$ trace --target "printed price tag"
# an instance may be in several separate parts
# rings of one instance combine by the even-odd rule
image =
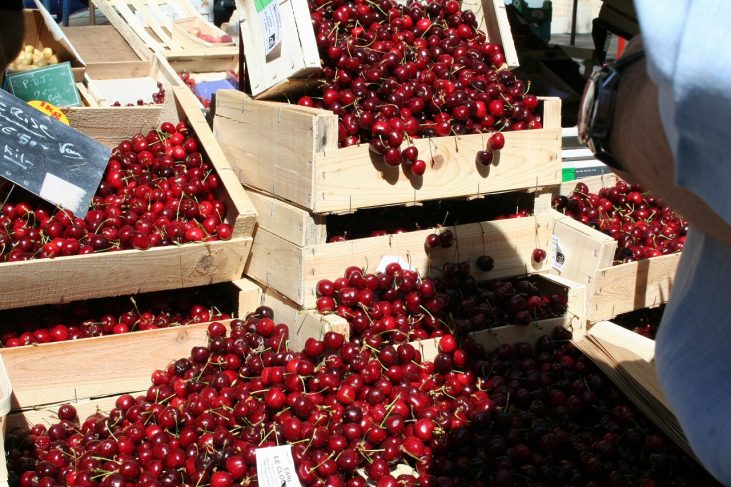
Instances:
[[[282,446],[262,448],[256,449],[257,477],[259,487],[301,487],[296,471],[291,451],[291,444]]]
[[[409,270],[414,270],[414,266],[410,265],[408,261],[400,256],[384,256],[381,260],[377,267],[375,271],[376,273],[380,272],[384,272],[387,266],[392,263],[397,263],[401,265],[402,269]]]
[[[558,237],[554,235],[552,239],[553,263],[553,267],[560,272],[562,271],[566,261],[566,257],[560,244]]]
[[[277,0],[255,0],[255,4],[262,27],[265,47],[265,54],[268,55],[277,45],[281,43],[282,37],[282,24],[280,8]]]

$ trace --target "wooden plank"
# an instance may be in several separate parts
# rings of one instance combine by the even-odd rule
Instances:
[[[155,13],[159,19],[159,21],[150,13],[140,0],[130,0],[136,10],[145,20],[150,29],[155,33],[165,46],[169,49],[180,49],[180,47],[171,39],[169,33],[165,31],[160,23],[161,21],[168,29],[172,29],[169,18],[159,10]],[[157,6],[156,2],[151,2],[150,6],[154,5]]]
[[[593,322],[611,319],[619,314],[639,309],[658,306],[667,302],[670,295],[681,254],[677,253],[643,260],[600,269],[597,275],[587,314],[588,319]]]
[[[619,179],[613,173],[603,174],[604,175],[590,177],[572,181],[567,181],[560,184],[560,195],[569,196],[574,191],[576,184],[580,182],[587,185],[590,193],[597,194],[600,189],[615,186]]]
[[[158,52],[165,49],[158,41],[151,37],[128,6],[124,0],[108,0],[114,5],[124,19],[128,27],[146,44],[148,48],[154,52]]]
[[[484,273],[475,268],[472,273],[478,279],[486,279],[540,272],[547,272],[550,264],[552,220],[548,215],[534,217],[487,222],[447,227],[454,233],[458,243],[449,249],[433,248],[428,255],[424,247],[426,236],[435,230],[426,230],[304,247],[299,247],[261,228],[257,230],[251,256],[245,269],[246,274],[269,287],[273,288],[298,304],[307,308],[314,307],[316,300],[316,283],[323,278],[332,279],[341,276],[347,266],[355,265],[373,270],[384,256],[400,256],[410,259],[412,265],[423,275],[428,275],[434,267],[439,268],[446,262],[454,262],[468,259],[474,262],[479,256],[487,254],[495,259],[495,267],[490,273]],[[537,264],[532,261],[531,253],[538,245],[550,254],[543,263]]]
[[[300,247],[326,243],[327,232],[325,224],[325,217],[321,215],[315,215],[305,210],[252,190],[246,190],[247,194],[258,214],[258,225],[272,233]]]
[[[88,73],[90,67],[97,64],[104,64],[112,60],[116,62],[132,62],[141,61],[140,57],[113,25],[92,25],[86,26],[62,27],[62,30],[86,64]]]
[[[484,149],[487,138],[482,135],[474,135],[414,140],[415,145],[429,166],[425,175],[418,179],[398,168],[389,168],[364,145],[337,149],[337,117],[326,110],[317,115],[296,106],[251,100],[245,94],[231,90],[220,90],[218,94],[213,131],[243,184],[284,199],[316,213],[343,212],[361,208],[465,196],[480,196],[488,193],[555,185],[561,183],[560,128],[505,133],[506,145],[497,156],[493,165],[487,168],[475,163],[475,152]],[[547,124],[552,124],[557,114],[549,109],[557,105],[550,101]]]
[[[588,298],[592,295],[596,277],[600,269],[611,267],[617,247],[617,243],[613,238],[595,230],[552,209],[551,213],[554,218],[553,236],[558,240],[566,259],[562,270],[559,271],[553,267],[551,271],[586,286]]]
[[[127,61],[125,62],[106,62],[87,65],[86,75],[91,80],[103,80],[112,79],[133,78],[142,77],[150,75],[150,61]]]
[[[544,121],[543,126],[546,129],[561,129],[561,112],[562,100],[557,97],[538,97],[539,100],[543,101],[543,117]]]
[[[249,237],[232,240],[153,248],[143,251],[133,250],[27,261],[2,263],[0,268],[3,278],[0,282],[0,309],[7,309],[53,303],[63,303],[78,300],[206,285],[213,283],[233,281],[240,277],[253,240]]]
[[[150,59],[153,54],[151,50],[131,28],[121,16],[115,11],[114,7],[109,0],[94,0],[95,7],[100,9],[104,15],[117,30],[139,57],[144,60]]]
[[[29,410],[13,412],[6,417],[8,430],[18,427],[25,428],[29,428],[37,424],[54,424],[58,422],[57,413],[58,408],[61,404]],[[79,419],[83,422],[87,418],[93,414],[100,412],[107,414],[110,410],[114,408],[117,398],[123,394],[117,394],[97,399],[84,399],[77,401],[67,401],[62,404],[71,404],[76,408]],[[125,392],[135,397],[146,394],[147,390]]]

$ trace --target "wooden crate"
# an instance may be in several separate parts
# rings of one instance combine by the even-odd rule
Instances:
[[[165,121],[177,122],[185,119],[200,140],[200,152],[215,168],[223,184],[216,195],[227,205],[225,220],[234,227],[232,240],[152,248],[144,251],[132,250],[0,264],[0,272],[4,278],[0,282],[0,309],[4,309],[101,297],[197,286],[239,279],[250,250],[256,213],[248,198],[233,174],[196,103],[195,99],[187,88],[174,88],[168,95],[172,109],[164,112],[135,111],[133,116],[119,117],[114,107],[73,111],[68,116],[71,126],[111,148],[141,130],[145,133]]]
[[[201,49],[171,52],[167,52],[163,54],[169,66],[169,72],[174,74],[177,79],[177,86],[186,86],[184,82],[179,78],[178,73],[185,71],[189,72],[191,76],[196,82],[207,81],[214,81],[226,79],[228,71],[239,72],[239,61],[238,48],[218,49],[215,53],[210,53],[206,50]]]
[[[214,48],[234,46],[234,41],[215,43],[205,41],[190,33],[189,29],[198,28],[203,33],[216,36],[221,37],[227,34],[210,22],[200,16],[177,19],[172,22],[172,37],[173,41],[183,48],[188,49]]]
[[[335,331],[347,336],[349,332],[349,323],[345,319],[335,315],[322,315],[303,308],[296,303],[269,287],[250,279],[244,278],[251,286],[255,286],[258,291],[260,305],[269,307],[273,310],[275,323],[285,323],[289,328],[289,347],[294,350],[302,350],[308,337],[319,338],[328,331]]]
[[[173,40],[173,30],[172,21],[178,18],[198,18],[205,20],[195,9],[190,2],[183,0],[94,0],[95,7],[101,10],[104,15],[119,32],[141,59],[146,60],[151,58],[154,53],[172,50],[179,50],[184,48]],[[224,47],[209,49],[210,51],[229,48]]]
[[[541,335],[548,334],[557,326],[561,326],[573,332],[573,340],[579,340],[587,334],[585,319],[583,314],[584,286],[565,279],[547,274],[528,276],[544,295],[560,294],[568,296],[568,309],[565,317],[538,321],[536,326],[529,325],[527,326],[509,325],[492,329],[472,332],[471,336],[489,350],[499,347],[503,343],[513,344],[519,342],[527,342],[533,345]],[[438,346],[439,338],[415,341],[414,343],[421,352],[423,360],[433,361],[439,351]]]
[[[420,156],[428,165],[423,177],[415,177],[401,167],[387,167],[380,156],[374,155],[366,144],[344,148],[337,148],[338,117],[331,112],[288,104],[253,100],[243,93],[232,90],[220,90],[216,98],[214,133],[240,180],[245,185],[288,201],[315,213],[351,212],[355,209],[449,198],[474,196],[520,189],[559,185],[562,176],[561,159],[560,98],[546,98],[543,102],[544,129],[505,133],[505,147],[495,157],[495,162],[488,168],[475,162],[476,152],[484,149],[489,136],[471,135],[414,140]]]
[[[557,238],[567,260],[561,272],[556,269],[551,271],[585,285],[587,289],[587,319],[591,322],[608,320],[620,314],[639,309],[659,306],[668,300],[681,254],[677,253],[612,266],[618,243],[610,236],[552,210],[555,221],[552,234]],[[590,186],[590,192],[594,192],[601,188],[601,180],[608,181],[610,174],[595,178],[588,178]],[[576,181],[566,184],[573,189]],[[568,189],[562,185],[562,192]]]
[[[642,336],[606,320],[589,326],[587,333],[580,339],[575,341],[576,346],[601,368],[614,383],[634,402],[636,406],[689,455],[697,460],[663,393],[657,377],[654,360],[655,352],[655,341]]]
[[[154,330],[21,347],[0,349],[9,377],[14,386],[12,398],[12,409],[34,409],[44,405],[106,396],[144,389],[150,385],[150,375],[153,370],[167,366],[170,361],[189,355],[191,348],[206,343],[207,323]],[[246,280],[220,284],[238,305],[237,315],[242,316],[258,307],[259,289]]]
[[[399,256],[408,260],[423,275],[429,274],[432,267],[440,268],[443,263],[469,259],[473,262],[481,255],[489,254],[495,259],[495,268],[489,273],[482,273],[475,268],[473,272],[478,280],[547,271],[550,267],[550,246],[553,218],[546,214],[524,218],[466,224],[446,227],[456,235],[456,243],[449,249],[436,248],[427,253],[424,246],[426,237],[436,230],[420,230],[401,234],[357,239],[344,242],[324,243],[325,223],[303,210],[261,195],[249,193],[254,205],[260,209],[261,220],[256,232],[251,256],[245,268],[245,274],[282,294],[304,308],[314,308],[317,299],[315,286],[320,279],[340,277],[348,266],[355,265],[374,270],[385,256]],[[539,264],[532,261],[532,252],[538,245],[549,253],[549,258]],[[547,199],[545,195],[539,201]]]
[[[23,46],[31,45],[40,50],[49,47],[60,57],[62,62],[69,61],[76,82],[80,83],[83,79],[86,67],[83,61],[67,38],[45,8],[42,3],[38,2],[38,10],[25,9],[23,12],[24,16],[24,35]],[[9,74],[21,71],[20,69],[10,69]],[[0,82],[2,82],[5,72],[0,74]],[[13,61],[9,58],[8,62]]]
[[[162,83],[165,90],[167,100],[168,90],[173,86],[184,86],[183,82],[177,75],[165,58],[159,55],[155,55],[148,61],[133,61],[96,63],[90,64],[84,77],[82,95],[86,100],[89,107],[111,107],[116,100],[107,97],[99,91],[98,86],[101,82],[120,84],[120,90],[124,89],[129,80],[144,78],[150,78],[157,82]],[[127,110],[124,113],[131,109],[138,110],[143,109],[151,113],[156,110],[162,112],[163,104],[158,105],[146,105],[142,107],[129,107],[123,106],[114,108]],[[69,108],[66,112],[73,112],[77,110],[83,111],[85,107]],[[152,93],[139,93],[138,98],[148,97]],[[154,118],[159,119],[160,115]]]
[[[254,1],[235,0],[240,17],[242,40],[252,95],[258,98],[270,98],[295,89],[308,80],[306,79],[322,67],[311,23],[309,9],[305,0],[292,0],[288,2],[279,2],[283,34],[281,43],[267,57],[262,27]],[[485,33],[489,41],[503,46],[508,69],[513,69],[519,65],[503,0],[466,0],[462,6],[463,10],[472,9],[480,20],[479,29]]]

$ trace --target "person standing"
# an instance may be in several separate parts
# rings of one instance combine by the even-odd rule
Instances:
[[[665,2],[634,0],[642,35],[632,39],[618,61],[592,76],[585,92],[579,130],[599,159],[605,161],[622,179],[643,184],[692,223],[656,340],[656,367],[663,391],[699,460],[723,484],[731,486],[731,320],[726,305],[731,297],[731,158],[726,144],[731,140],[731,41],[726,27],[731,21],[731,3],[706,0],[669,0]]]

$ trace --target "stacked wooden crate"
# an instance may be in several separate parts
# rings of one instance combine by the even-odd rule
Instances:
[[[233,226],[233,237],[226,241],[204,242],[139,250],[130,250],[0,264],[2,274],[0,310],[40,305],[52,305],[90,299],[193,287],[221,283],[242,315],[255,309],[259,303],[259,290],[246,281],[235,283],[240,278],[251,248],[256,212],[231,169],[190,92],[185,88],[172,88],[163,111],[140,110],[139,115],[120,117],[112,107],[71,111],[68,116],[71,126],[112,148],[140,132],[145,133],[167,121],[175,123],[185,121],[198,140],[201,154],[216,170],[222,183],[215,196],[227,205],[224,221]],[[148,388],[151,372],[190,352],[191,347],[205,344],[207,323],[33,346],[0,349],[0,353],[14,388],[12,396],[12,410],[5,420],[9,426],[51,418],[51,411],[60,402],[98,404],[92,401],[107,397]],[[4,462],[0,462],[0,482],[7,480]]]
[[[617,242],[610,236],[556,212],[554,218],[556,222],[553,232],[566,257],[566,263],[562,271],[555,271],[564,277],[585,285],[587,290],[587,319],[592,323],[611,319],[620,314],[640,309],[660,306],[668,301],[681,254],[675,253],[629,263],[613,265]],[[589,186],[589,192],[596,193],[603,187],[612,187],[617,181],[616,176],[610,174],[580,180]],[[561,187],[561,194],[568,195],[574,189],[576,181],[564,183]]]

